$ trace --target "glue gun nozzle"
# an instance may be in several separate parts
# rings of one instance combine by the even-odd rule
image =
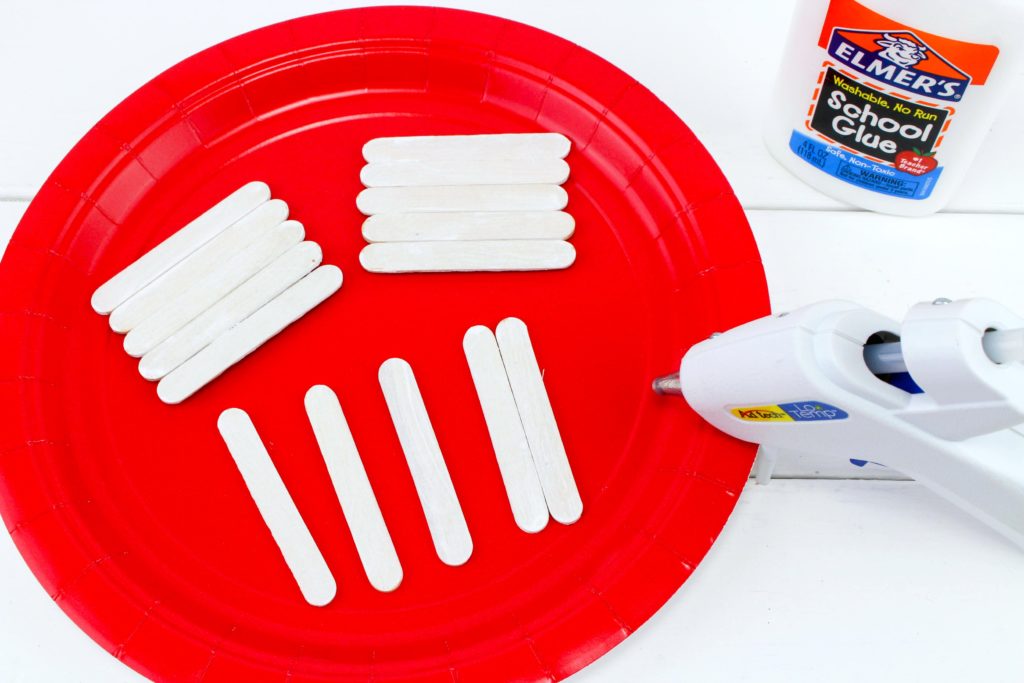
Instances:
[[[682,395],[681,382],[679,373],[673,373],[655,379],[652,383],[652,388],[655,393],[662,395]]]

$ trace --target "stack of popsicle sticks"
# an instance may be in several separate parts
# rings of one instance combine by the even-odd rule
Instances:
[[[320,266],[323,252],[317,243],[305,240],[304,226],[288,218],[288,204],[278,199],[271,199],[268,185],[254,181],[237,190],[162,242],[97,289],[91,297],[94,311],[108,315],[112,330],[126,334],[123,345],[127,354],[140,359],[139,371],[147,380],[159,380],[157,394],[166,403],[180,403],[331,295],[341,286],[342,274],[336,266]]]
[[[357,208],[368,217],[363,224],[363,237],[370,244],[361,251],[360,262],[367,271],[383,273],[533,270],[564,269],[575,261],[575,248],[567,241],[576,227],[571,215],[563,211],[569,199],[561,184],[568,179],[569,167],[565,160],[571,143],[564,135],[548,133],[377,138],[366,143],[362,151],[367,164],[360,173],[365,188],[357,198]]]

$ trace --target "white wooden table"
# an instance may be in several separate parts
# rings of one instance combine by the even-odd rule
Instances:
[[[690,581],[646,626],[607,656],[571,679],[576,683],[715,681],[955,681],[1018,682],[1024,679],[1020,642],[1024,626],[1024,554],[911,481],[897,481],[887,470],[864,470],[814,457],[785,454],[769,487],[749,485],[719,541]],[[928,219],[901,219],[854,211],[801,185],[772,161],[759,140],[759,111],[744,103],[764,99],[780,52],[792,3],[745,0],[711,3],[518,0],[466,1],[442,3],[502,15],[547,29],[590,48],[641,80],[681,115],[721,164],[747,211],[761,250],[775,310],[784,310],[827,297],[849,298],[897,317],[918,300],[987,295],[1024,313],[1024,196],[1020,158],[1024,150],[1024,87],[1016,92],[981,149],[974,170],[946,212]],[[182,0],[161,4],[111,0],[93,2],[8,0],[0,8],[0,59],[5,75],[0,103],[0,246],[8,238],[34,191],[69,148],[109,109],[156,73],[202,48],[252,28],[303,14],[345,7],[356,3]],[[12,683],[137,682],[140,678],[82,635],[36,584],[5,533],[0,535],[0,680]]]

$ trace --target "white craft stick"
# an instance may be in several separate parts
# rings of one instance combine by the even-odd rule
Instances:
[[[569,165],[562,159],[553,156],[536,158],[455,159],[443,157],[432,159],[409,159],[371,163],[363,167],[360,174],[361,181],[367,187],[382,187],[466,185],[562,184],[569,178]]]
[[[328,386],[316,385],[308,390],[305,397],[305,408],[366,574],[372,586],[383,593],[395,590],[402,582],[403,572],[391,538],[336,394]]]
[[[90,303],[97,313],[108,314],[140,290],[232,224],[265,202],[270,198],[270,189],[265,183],[256,181],[246,184],[180,229],[95,290]]]
[[[141,357],[256,274],[276,258],[292,247],[300,243],[305,235],[303,225],[295,221],[285,221],[226,261],[221,268],[198,280],[176,298],[134,327],[125,337],[123,347],[130,356]]]
[[[337,585],[323,557],[274,465],[248,414],[238,408],[231,408],[221,413],[217,423],[219,431],[257,507],[280,550],[305,600],[313,606],[323,606],[332,601],[337,592]]]
[[[363,222],[362,235],[367,242],[386,242],[511,240],[532,239],[566,240],[574,233],[575,222],[571,214],[561,211],[508,212],[387,213],[370,216]]]
[[[280,200],[274,199],[266,202],[243,218],[233,224],[112,311],[109,318],[110,327],[116,332],[126,333],[177,297],[191,285],[222,267],[225,261],[268,233],[288,217],[288,205]]]
[[[367,245],[360,253],[359,259],[365,270],[378,273],[496,271],[528,271],[565,269],[574,262],[576,253],[571,243],[557,240],[502,240],[492,241],[384,242]]]
[[[560,523],[570,524],[578,520],[582,513],[582,503],[558,429],[526,325],[518,318],[507,318],[499,323],[496,330],[497,341],[508,378],[530,447],[551,516]]]
[[[549,512],[534,462],[494,334],[486,326],[474,326],[464,336],[463,347],[483,413],[514,518],[518,526],[526,532],[535,533],[546,527],[549,519]]]
[[[140,375],[150,380],[160,379],[197,353],[220,335],[248,317],[257,310],[320,265],[322,258],[321,246],[314,242],[302,242],[287,251],[262,270],[143,356],[139,364]]]
[[[343,274],[336,266],[327,265],[320,267],[286,290],[169,373],[158,383],[157,392],[160,399],[169,404],[180,403],[295,321],[307,313],[340,288]]]
[[[437,554],[444,564],[455,566],[464,564],[472,553],[473,545],[464,516],[412,370],[407,362],[397,357],[384,361],[379,370],[379,381],[400,442],[405,455]]]
[[[458,185],[402,187],[375,187],[362,190],[357,197],[357,207],[364,215],[403,212],[517,211],[557,211],[565,208],[568,201],[567,193],[561,186],[550,184],[530,184],[526,185]]]
[[[372,163],[411,159],[434,159],[484,160],[497,158],[510,159],[535,159],[547,157],[564,158],[569,153],[571,141],[563,135],[556,133],[528,133],[524,134],[496,134],[390,137],[372,139],[363,146],[363,158]]]

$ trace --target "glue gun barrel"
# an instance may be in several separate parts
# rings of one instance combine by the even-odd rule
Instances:
[[[1024,328],[1011,330],[995,330],[987,332],[982,339],[982,346],[990,360],[998,364],[1024,361]],[[864,347],[865,362],[872,373],[878,375],[883,374],[904,373],[908,371],[904,360],[900,342],[887,342],[889,343],[871,344]]]

